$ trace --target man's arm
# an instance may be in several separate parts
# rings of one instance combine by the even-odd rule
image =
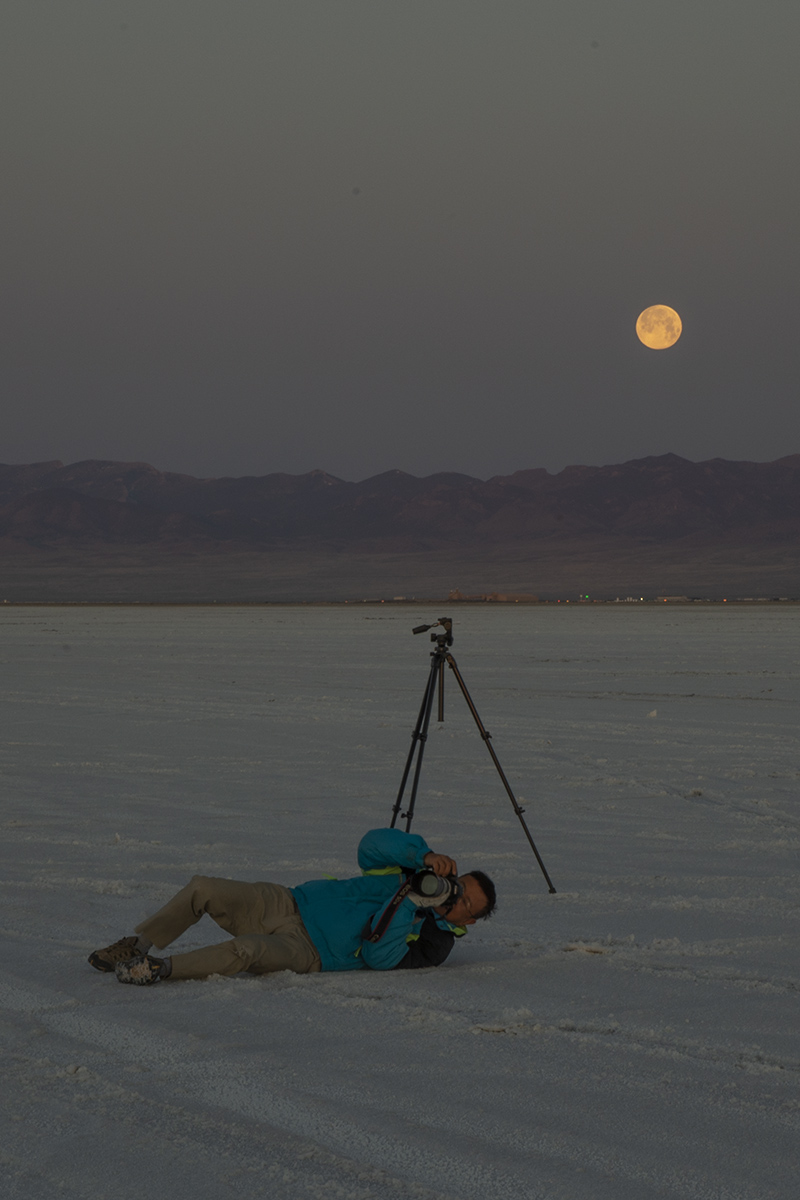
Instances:
[[[363,837],[358,848],[358,865],[365,872],[384,870],[393,867],[415,871],[420,870],[426,865],[425,857],[432,853],[422,837],[394,829],[385,828],[372,830]]]

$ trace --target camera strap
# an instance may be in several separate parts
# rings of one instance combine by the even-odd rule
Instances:
[[[399,906],[411,890],[414,875],[408,875],[384,909],[374,929],[372,927],[372,920],[368,921],[363,930],[361,936],[362,940],[372,943],[378,942],[386,932]]]

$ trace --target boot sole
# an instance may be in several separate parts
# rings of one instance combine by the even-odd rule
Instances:
[[[114,973],[116,968],[116,963],[109,962],[107,959],[103,959],[98,952],[95,952],[87,958],[88,963],[95,969],[104,973]],[[130,957],[137,957],[137,955],[133,955]],[[120,961],[127,961],[122,958]]]
[[[88,957],[88,963],[97,970],[106,973],[110,973],[114,971],[114,966],[101,958],[95,953],[94,953]]]

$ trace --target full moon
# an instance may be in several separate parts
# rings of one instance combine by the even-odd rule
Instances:
[[[668,348],[675,344],[682,334],[682,322],[677,312],[668,306],[662,305],[654,305],[644,310],[639,316],[636,323],[636,333],[642,343],[652,349],[663,349]]]

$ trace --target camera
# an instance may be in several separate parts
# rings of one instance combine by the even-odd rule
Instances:
[[[416,873],[412,878],[409,898],[420,907],[440,907],[451,908],[463,894],[463,887],[454,874],[446,877],[437,875],[432,869],[426,869]]]

